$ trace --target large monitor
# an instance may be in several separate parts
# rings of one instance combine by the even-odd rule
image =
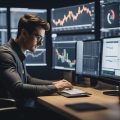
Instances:
[[[100,50],[101,42],[99,41],[78,41],[77,43],[77,47],[76,51],[77,49],[76,68],[76,74],[80,75],[93,76],[99,76],[100,64]]]
[[[52,38],[53,50],[53,55],[52,53],[53,59],[53,67],[54,69],[69,70],[75,70],[76,62],[76,42],[79,41],[84,40],[82,41],[87,40],[95,39],[95,35],[94,34],[90,34],[74,35],[62,35],[52,34]]]
[[[118,38],[109,38],[103,39],[103,44],[102,61],[101,76],[103,76],[107,78],[107,77],[110,78],[115,79],[119,81],[120,81],[120,37]]]
[[[101,38],[106,38],[111,37],[120,36],[120,3],[118,2],[112,2],[110,3],[106,2],[104,3],[105,2],[101,3]]]
[[[95,6],[94,2],[90,3],[89,3],[81,5],[72,6],[60,8],[56,8],[51,10],[51,15],[53,16],[51,16],[52,32],[73,32],[71,33],[76,32],[94,32],[95,24]]]
[[[7,8],[0,8],[0,45],[1,45],[8,41],[7,38]]]
[[[11,36],[12,38],[16,38],[18,21],[19,21],[20,17],[27,13],[31,13],[37,15],[46,20],[47,18],[47,10],[45,9],[37,9],[21,8],[10,8],[10,22],[11,32]],[[26,56],[26,65],[29,66],[44,66],[48,65],[46,63],[46,48],[45,43],[46,43],[44,39],[42,46],[38,47],[35,52],[34,54],[33,54],[28,51],[27,50],[25,54]]]

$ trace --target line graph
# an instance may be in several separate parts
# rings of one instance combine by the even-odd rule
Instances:
[[[46,64],[46,49],[37,49],[35,53],[30,53],[32,52],[27,51],[25,55],[26,55],[26,65],[31,66],[37,65],[41,65]]]
[[[57,69],[64,69],[71,70],[75,70],[76,61],[75,52],[75,42],[73,43],[74,42],[69,43],[71,42],[67,43],[63,43],[65,42],[61,43],[60,42],[58,43],[53,43],[53,67]]]
[[[44,53],[44,49],[42,52],[41,50],[38,54],[37,52],[34,54],[33,54],[29,52],[26,54],[26,57],[31,57],[36,58],[40,56]]]
[[[95,10],[94,3],[87,3],[89,4],[79,5],[66,7],[60,8],[52,9],[51,13],[52,15],[51,19],[52,25],[52,30],[53,32],[66,31],[72,31],[77,30],[75,31],[82,30],[87,30],[87,31],[92,29],[92,30],[94,29],[95,15],[94,8]]]
[[[66,49],[63,49],[63,53],[61,54],[58,49],[56,49],[56,53],[58,61],[60,60],[61,63],[67,63],[69,67],[74,67],[76,63],[76,60],[71,60],[69,57],[69,53],[67,53]]]
[[[83,5],[82,8],[82,10],[79,6],[77,11],[78,12],[74,14],[72,11],[68,11],[68,14],[66,15],[64,15],[63,19],[59,19],[57,20],[53,19],[53,23],[57,26],[59,25],[63,26],[66,21],[67,23],[68,19],[75,21],[76,20],[77,20],[80,15],[84,13],[82,12],[84,12],[90,16],[92,16],[92,11],[90,9]]]

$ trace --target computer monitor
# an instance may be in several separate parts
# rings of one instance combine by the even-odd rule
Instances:
[[[95,3],[93,2],[91,3],[89,3],[81,5],[72,6],[60,8],[56,8],[51,10],[51,20],[52,28],[52,32],[69,32],[67,33],[72,32],[72,33],[75,32],[94,32],[95,24]]]
[[[107,2],[103,3],[105,2],[101,3],[101,38],[105,38],[112,37],[120,36],[120,12],[119,14],[120,8],[120,2],[110,2],[112,3]]]
[[[77,55],[76,62],[77,60],[76,65],[76,74],[80,75],[93,76],[99,76],[100,62],[100,49],[101,43],[102,42],[98,41],[92,40],[94,41],[78,41],[77,44],[77,50],[76,48]]]
[[[116,38],[109,38],[103,39],[103,43],[102,58],[102,65],[101,72],[101,76],[108,78],[112,78],[112,80],[115,80],[120,82],[120,37]]]
[[[102,62],[101,73],[101,77],[104,81],[104,82],[114,85],[119,86],[114,90],[106,91],[102,92],[107,95],[118,96],[120,96],[120,90],[119,92],[120,88],[120,53],[119,55],[120,47],[120,37],[116,38],[109,38],[103,39],[102,57]]]
[[[79,35],[64,35],[52,34],[52,40],[53,48],[53,52],[52,56],[53,60],[52,59],[53,63],[53,67],[54,69],[67,70],[75,70],[76,60],[76,42],[79,41],[83,40],[83,41],[87,39],[88,40],[95,39],[95,35],[93,34],[87,34],[83,35],[85,34]]]
[[[10,8],[10,21],[11,33],[11,37],[15,39],[17,34],[18,20],[19,22],[20,17],[27,13],[31,13],[37,15],[46,20],[47,18],[47,10],[45,9],[38,9],[22,8]],[[33,54],[28,51],[27,50],[25,54],[26,56],[26,65],[29,66],[45,66],[47,65],[46,60],[46,48],[45,44],[46,44],[45,40],[44,40],[42,45],[36,49],[35,53]]]
[[[5,44],[3,43],[7,42],[7,8],[2,8],[1,6],[0,11],[0,45]]]

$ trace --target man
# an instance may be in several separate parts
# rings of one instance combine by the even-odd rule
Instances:
[[[37,96],[48,95],[49,95],[58,91],[60,91],[66,88],[72,88],[72,87],[71,83],[66,80],[62,80],[55,82],[48,81],[46,80],[42,80],[35,78],[31,77],[27,72],[25,68],[24,62],[25,58],[24,52],[27,50],[32,51],[30,52],[35,52],[35,50],[38,46],[42,44],[42,41],[44,37],[45,33],[45,31],[49,30],[49,24],[45,21],[39,17],[31,14],[26,14],[20,18],[18,25],[18,31],[17,36],[15,40],[11,39],[9,42],[4,45],[0,47],[0,90],[1,88],[0,92],[2,96],[6,96],[5,95],[16,99],[16,101],[18,101],[22,103],[22,104],[32,98],[36,98]]]

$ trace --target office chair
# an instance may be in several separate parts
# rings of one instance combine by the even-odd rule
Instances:
[[[18,110],[16,106],[16,101],[13,99],[4,98],[0,98],[0,119],[3,120],[10,120],[8,119],[17,120],[23,120],[23,119],[20,115]]]
[[[0,111],[8,110],[12,109],[10,110],[15,109],[16,109],[16,103],[14,99],[2,98],[0,98]]]

